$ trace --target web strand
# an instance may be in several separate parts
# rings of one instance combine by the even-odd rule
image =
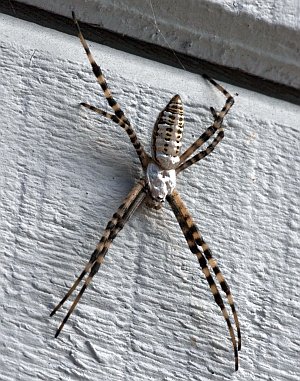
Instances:
[[[155,14],[152,2],[152,0],[149,0],[151,9],[152,11],[154,22],[151,22],[155,27],[162,37],[168,47],[172,52],[178,62],[182,68],[182,69],[186,71],[186,70],[183,64],[172,47],[171,47],[169,43],[160,29],[158,25],[157,19]]]

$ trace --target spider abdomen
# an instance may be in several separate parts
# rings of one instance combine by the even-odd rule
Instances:
[[[153,128],[152,141],[152,151],[153,159],[160,164],[161,167],[165,169],[172,169],[176,168],[180,160],[179,156],[180,154],[182,137],[184,125],[183,108],[181,99],[179,95],[175,95],[164,109],[159,115]]]

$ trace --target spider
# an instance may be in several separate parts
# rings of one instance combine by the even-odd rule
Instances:
[[[121,108],[112,96],[105,79],[100,68],[96,63],[90,51],[82,34],[74,12],[72,14],[74,23],[77,28],[78,35],[85,50],[95,75],[104,93],[106,99],[115,114],[112,114],[85,103],[81,103],[81,105],[110,119],[126,131],[136,151],[145,174],[136,184],[108,223],[102,236],[88,263],[76,281],[52,312],[50,316],[56,313],[77,287],[84,277],[88,274],[86,280],[57,331],[54,337],[58,336],[88,286],[99,269],[111,244],[121,230],[132,216],[141,203],[145,201],[147,206],[151,208],[160,209],[165,199],[169,203],[181,228],[190,250],[196,255],[216,302],[220,308],[227,324],[234,350],[235,364],[235,370],[238,370],[238,352],[241,348],[241,337],[240,328],[232,296],[228,285],[219,269],[210,249],[204,240],[189,212],[183,202],[176,188],[176,175],[198,161],[209,155],[224,136],[222,125],[223,120],[234,102],[233,97],[221,86],[205,74],[202,76],[225,95],[227,101],[221,111],[217,113],[214,108],[210,107],[214,122],[184,153],[180,155],[181,143],[184,124],[183,108],[181,98],[176,94],[159,114],[154,126],[152,136],[152,157],[147,154],[137,137],[133,128]],[[209,264],[214,273],[216,278],[227,297],[231,308],[237,330],[238,340],[237,344],[233,328],[226,308],[207,264]],[[211,143],[203,150],[192,156],[211,137]]]

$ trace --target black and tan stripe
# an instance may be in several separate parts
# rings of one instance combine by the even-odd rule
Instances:
[[[180,156],[180,163],[182,163],[189,157],[207,141],[213,136],[217,129],[213,126],[210,126],[184,153]]]
[[[204,74],[203,77],[213,84],[216,87],[227,97],[226,102],[224,106],[218,115],[214,108],[211,107],[210,110],[214,118],[214,124],[210,127],[180,156],[180,163],[176,170],[177,174],[188,167],[202,159],[211,153],[214,149],[217,144],[221,141],[224,136],[224,132],[222,127],[222,123],[225,116],[234,103],[234,98],[221,86],[208,76]],[[200,152],[188,160],[187,159],[198,149],[214,135],[216,131],[219,131],[217,135],[206,149]]]
[[[187,209],[183,203],[176,189],[172,194],[167,196],[167,199],[176,217],[185,237],[191,252],[196,255],[202,270],[213,294],[215,301],[219,306],[226,321],[230,334],[234,349],[235,363],[235,370],[238,370],[238,351],[235,336],[226,307],[225,306],[223,300],[213,279],[207,264],[205,257],[209,249],[207,244],[204,245],[206,253],[202,254],[197,245],[197,241],[199,237],[195,232],[195,228],[193,229],[188,225],[192,224],[194,227],[195,224]],[[224,286],[223,280],[225,281],[220,271],[217,271],[216,267],[212,261],[211,264],[212,269],[217,272],[216,276],[221,285],[222,289]],[[230,303],[232,298],[228,298]],[[229,294],[231,296],[230,291]]]
[[[108,118],[112,120],[121,127],[125,130],[129,137],[131,142],[133,145],[141,161],[142,166],[146,168],[147,165],[150,161],[151,160],[145,151],[143,147],[137,137],[136,134],[133,129],[132,126],[127,124],[116,116],[98,108],[85,103],[81,103],[81,105]]]
[[[222,92],[226,97],[226,98],[230,98],[232,97],[224,88],[211,78],[207,75],[206,74],[202,74],[203,78],[204,78],[210,82]]]
[[[214,135],[217,130],[218,129],[214,126],[210,126],[184,153],[180,156],[180,163],[182,163],[187,159],[197,150]],[[214,120],[217,120],[218,116],[214,108],[212,106],[210,109],[212,114],[214,118]]]
[[[203,74],[203,77],[211,83],[219,90],[224,94],[227,99],[225,104],[218,116],[217,115],[217,114],[213,108],[211,108],[211,111],[214,117],[215,121],[214,126],[218,128],[222,123],[225,116],[234,103],[234,98],[219,84],[205,74]]]
[[[173,193],[173,196],[178,207],[181,211],[182,215],[186,222],[186,224],[192,235],[197,245],[201,246],[203,252],[219,282],[222,289],[227,296],[228,301],[230,305],[236,326],[238,339],[238,350],[242,349],[241,348],[241,334],[240,327],[235,307],[229,286],[219,268],[215,260],[209,247],[203,238],[192,217],[183,202],[180,196],[176,189]]]
[[[76,281],[63,298],[50,314],[52,317],[60,308],[73,292],[77,287],[78,285],[88,272],[95,261],[96,261],[100,254],[104,244],[108,238],[110,234],[114,229],[119,220],[123,218],[124,213],[126,213],[128,206],[128,204],[126,208],[126,199],[121,205],[117,212],[113,216],[111,220],[109,221],[103,234],[101,239],[98,244],[97,247],[92,254],[88,263]]]
[[[103,75],[100,67],[98,66],[93,57],[83,36],[78,23],[74,12],[72,12],[73,20],[78,32],[78,37],[79,37],[87,55],[89,60],[92,67],[93,72],[97,79],[103,91],[108,103],[112,108],[119,119],[121,119],[126,122],[124,123],[130,124],[117,102],[114,100]]]
[[[57,337],[63,328],[89,284],[94,276],[98,271],[103,260],[112,242],[123,228],[140,204],[142,203],[146,196],[147,189],[145,177],[138,182],[132,190],[108,223],[103,235],[92,255],[87,265],[77,280],[64,297],[51,313],[50,316],[54,315],[57,311],[69,297],[76,288],[85,275],[90,271],[89,275],[74,301],[72,305],[57,331],[54,337]]]
[[[204,158],[210,154],[214,149],[218,143],[222,140],[224,136],[224,132],[222,128],[222,127],[219,128],[219,132],[217,135],[213,140],[210,145],[208,145],[206,149],[200,152],[191,158],[180,165],[176,169],[176,174],[180,173],[181,171],[185,169]],[[210,126],[205,132],[202,136],[205,135],[205,137],[209,135],[209,134],[213,135],[216,130],[215,126]],[[206,136],[207,131],[209,131],[207,135]],[[208,137],[206,140],[210,139]],[[197,145],[197,140],[194,144],[196,143]]]
[[[133,143],[142,165],[144,169],[146,168],[148,163],[149,163],[150,159],[137,137],[136,134],[131,126],[130,122],[118,104],[113,97],[110,91],[106,81],[100,68],[95,61],[92,55],[82,34],[74,12],[72,12],[74,24],[76,25],[79,37],[87,55],[89,60],[92,67],[93,72],[97,79],[104,93],[104,95],[109,105],[113,110],[115,114],[116,118],[112,117],[112,115],[95,107],[82,103],[86,107],[103,115],[111,119],[119,125],[126,131],[130,138],[131,142],[136,142]]]

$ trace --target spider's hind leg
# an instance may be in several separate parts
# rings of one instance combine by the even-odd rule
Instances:
[[[54,309],[49,316],[53,316],[69,297],[73,292],[87,273],[90,272],[85,282],[76,298],[56,333],[54,337],[57,337],[61,331],[83,294],[85,290],[91,282],[93,277],[97,273],[112,242],[123,228],[138,207],[142,202],[146,196],[146,191],[147,191],[145,179],[141,179],[135,186],[108,223],[102,237],[92,255],[87,265],[73,285],[63,298]]]
[[[241,346],[241,337],[239,324],[232,297],[230,292],[229,287],[211,254],[211,252],[208,246],[204,241],[191,216],[179,195],[176,189],[175,189],[172,194],[167,196],[167,199],[175,215],[185,237],[191,252],[196,255],[202,270],[213,294],[215,301],[220,308],[227,324],[234,350],[235,362],[235,370],[238,370],[238,351]],[[222,289],[226,293],[234,318],[238,335],[238,348],[237,346],[234,332],[228,313],[218,289],[209,269],[207,266],[207,260],[210,265]],[[200,245],[202,252],[199,249],[198,245]]]
[[[208,245],[204,240],[201,234],[189,212],[182,200],[177,191],[173,193],[174,201],[180,210],[186,226],[192,234],[194,240],[197,245],[200,246],[209,264],[216,276],[220,284],[222,289],[226,295],[231,308],[234,319],[236,325],[238,338],[238,350],[242,349],[241,348],[241,336],[240,327],[235,307],[229,286],[219,268],[216,262]]]

